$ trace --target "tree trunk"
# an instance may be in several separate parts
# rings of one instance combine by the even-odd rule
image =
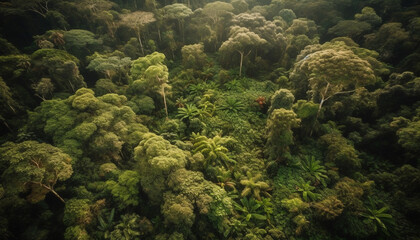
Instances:
[[[242,68],[243,60],[244,53],[240,51],[238,51],[240,55],[240,64],[239,77],[241,77]]]
[[[65,200],[56,192],[52,189],[50,189],[51,192],[64,203],[65,203]]]
[[[162,42],[161,35],[161,33],[160,28],[158,23],[157,25],[157,29],[159,42]]]
[[[164,86],[162,83],[162,94],[164,102],[165,111],[166,115],[166,118],[169,119],[168,115],[167,104],[166,100],[166,96],[164,88]]]
[[[140,46],[142,53],[143,57],[145,55],[144,52],[144,50],[143,45],[141,40],[140,29],[137,30],[137,35]]]

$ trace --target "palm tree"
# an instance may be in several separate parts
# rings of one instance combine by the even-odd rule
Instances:
[[[248,200],[247,198],[242,198],[240,201],[242,205],[238,204],[239,203],[233,202],[233,203],[235,210],[236,210],[241,213],[240,218],[244,219],[247,223],[248,222],[253,219],[263,221],[267,220],[267,218],[264,214],[262,207],[263,206],[258,203],[257,203],[255,199],[252,198]]]
[[[233,139],[219,136],[216,136],[212,138],[208,138],[202,135],[193,133],[192,137],[194,145],[193,146],[194,148],[193,153],[201,152],[205,157],[205,168],[210,164],[214,165],[220,163],[227,168],[229,163],[235,164],[236,162],[228,157],[227,153],[228,149],[225,147],[223,145],[231,141]]]
[[[377,206],[376,205],[371,198],[369,198],[370,206],[366,207],[366,211],[359,214],[363,217],[365,218],[364,223],[369,224],[373,223],[375,233],[376,232],[377,232],[379,226],[386,235],[389,235],[387,225],[395,224],[394,223],[393,218],[391,214],[387,213],[389,209],[388,207],[382,207],[381,209],[377,210]]]
[[[189,122],[192,119],[198,116],[199,115],[199,111],[197,107],[195,105],[191,104],[186,104],[185,107],[182,107],[178,109],[178,112],[177,117],[181,119],[181,120],[185,120],[184,119]]]
[[[310,199],[311,200],[313,201],[318,199],[320,195],[321,194],[314,193],[311,191],[315,189],[315,187],[310,185],[310,181],[305,182],[303,181],[299,182],[301,183],[297,183],[296,189],[297,191],[302,193],[303,200],[304,199],[307,203]]]
[[[324,166],[320,165],[320,161],[319,160],[315,160],[314,156],[310,156],[312,157],[306,157],[305,159],[301,160],[300,165],[301,169],[308,173],[311,177],[315,179],[314,184],[316,185],[320,183],[326,188],[326,184],[325,179],[328,178],[325,174],[327,173]]]
[[[225,111],[229,113],[238,113],[245,109],[244,104],[239,100],[234,98],[228,97],[225,101],[220,107],[219,109],[223,111]]]
[[[100,231],[104,233],[104,239],[106,239],[110,238],[110,229],[111,231],[115,223],[113,222],[115,210],[114,207],[111,211],[110,215],[106,218],[106,221],[105,221],[100,214],[98,217],[99,224],[98,228]]]
[[[269,184],[265,182],[261,181],[257,181],[263,176],[260,174],[255,175],[257,176],[252,176],[250,172],[247,173],[248,179],[242,180],[240,181],[241,185],[244,185],[245,187],[241,193],[241,197],[245,197],[252,193],[256,199],[261,200],[260,192],[261,193],[262,192],[265,196],[270,197],[272,196],[267,192],[270,188]]]

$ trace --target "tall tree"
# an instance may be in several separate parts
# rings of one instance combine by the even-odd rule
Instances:
[[[26,141],[19,144],[8,142],[0,147],[1,165],[7,167],[1,176],[2,182],[9,193],[21,193],[29,190],[32,192],[26,197],[30,202],[37,202],[43,200],[46,194],[50,192],[54,194],[60,201],[64,202],[64,199],[55,191],[54,187],[58,181],[63,181],[69,178],[73,173],[70,156],[61,151],[60,149],[45,143],[40,143],[33,141]]]
[[[161,53],[155,52],[144,57],[139,58],[132,63],[131,74],[133,79],[136,79],[130,87],[130,88],[134,90],[138,88],[147,94],[159,93],[163,98],[166,116],[168,117],[167,105],[166,100],[166,91],[171,87],[167,84],[168,80],[169,74],[167,66],[164,63],[165,59],[165,55]]]
[[[291,78],[300,74],[306,76],[310,90],[308,91],[313,101],[319,100],[320,104],[319,105],[317,116],[318,117],[324,103],[331,98],[340,94],[353,93],[355,89],[375,82],[376,78],[373,68],[369,62],[361,58],[352,51],[339,44],[337,45],[332,45],[328,48],[319,50],[309,54],[295,64]]]
[[[174,19],[178,21],[179,32],[182,36],[183,42],[185,42],[184,29],[184,23],[186,18],[190,17],[193,13],[191,9],[183,4],[177,3],[174,4],[165,6],[163,9],[165,13],[164,17],[168,19]]]
[[[141,32],[148,24],[156,21],[156,20],[153,13],[151,12],[137,11],[135,12],[128,13],[126,14],[122,14],[120,17],[121,19],[119,23],[121,25],[127,26],[132,29],[135,30],[141,49],[143,55],[145,55],[144,50],[143,44],[141,38]]]
[[[219,49],[220,52],[225,55],[231,55],[235,51],[240,54],[240,62],[239,77],[242,73],[242,67],[244,58],[250,54],[252,50],[268,42],[257,35],[257,34],[244,27],[235,26],[230,29],[230,36],[228,40],[223,43]]]

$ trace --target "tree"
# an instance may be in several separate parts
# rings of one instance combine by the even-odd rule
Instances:
[[[318,215],[327,220],[332,220],[340,216],[344,209],[344,206],[342,202],[335,196],[330,196],[326,198],[319,202],[314,203],[312,206],[315,210],[317,214]]]
[[[289,24],[291,24],[294,19],[296,19],[296,16],[292,9],[282,9],[281,11],[280,9],[279,16],[281,17]]]
[[[267,43],[267,41],[259,37],[256,33],[252,32],[246,28],[242,27],[235,26],[230,29],[230,35],[229,39],[222,44],[219,50],[222,54],[227,55],[232,54],[232,51],[237,51],[240,55],[240,62],[239,77],[242,73],[242,67],[244,58],[250,54],[252,50],[263,45]]]
[[[343,20],[339,22],[334,26],[328,29],[328,34],[332,35],[334,37],[349,37],[355,40],[355,41],[359,40],[360,36],[370,31],[372,27],[369,23],[361,21],[351,20]]]
[[[129,170],[125,170],[118,178],[118,183],[112,180],[108,180],[106,183],[107,188],[111,193],[114,198],[119,202],[119,208],[123,209],[130,206],[136,206],[140,203],[139,194],[139,190],[140,176],[137,172]]]
[[[54,86],[52,83],[50,78],[41,78],[41,80],[36,84],[33,87],[35,91],[37,96],[41,98],[42,100],[46,100],[46,96],[48,95],[52,95],[52,94],[54,90]]]
[[[310,89],[309,93],[314,101],[319,98],[320,102],[317,115],[318,117],[322,107],[325,102],[336,95],[350,93],[354,92],[356,88],[364,86],[375,82],[376,78],[373,68],[369,62],[361,58],[352,51],[341,47],[338,45],[335,47],[317,51],[316,51],[307,55],[295,64],[292,74],[292,78],[299,74],[306,74],[308,81],[308,85]]]
[[[181,50],[182,56],[182,62],[184,66],[184,67],[189,68],[200,70],[206,65],[207,61],[207,56],[204,52],[204,46],[201,42],[200,44],[196,44],[188,45],[183,46]]]
[[[113,75],[118,75],[118,82],[121,83],[121,80],[125,78],[127,82],[129,66],[131,65],[131,59],[128,57],[124,57],[122,52],[116,51],[110,54],[102,54],[96,53],[89,57],[90,61],[86,69],[92,70],[103,73],[108,79],[112,79]]]
[[[267,192],[270,188],[269,184],[263,181],[259,181],[263,175],[259,174],[252,176],[250,172],[249,172],[247,173],[248,179],[244,179],[240,181],[241,185],[245,186],[244,187],[243,191],[241,193],[241,197],[247,197],[252,192],[254,197],[258,200],[261,200],[261,196],[260,193],[262,193],[267,197],[271,197],[271,195]]]
[[[380,59],[390,61],[395,59],[398,55],[397,53],[402,50],[403,43],[409,39],[409,33],[403,28],[401,23],[397,22],[389,22],[391,23],[386,23],[382,25],[376,33],[369,34],[365,36],[365,46],[370,49],[376,49],[380,54]]]
[[[382,18],[376,14],[375,10],[373,8],[369,7],[364,7],[361,11],[361,13],[359,13],[355,14],[355,20],[362,22],[366,22],[370,24],[374,27],[375,27],[381,24],[382,20]]]
[[[45,18],[47,17],[47,13],[49,12],[49,5],[48,5],[51,0],[12,0],[11,3],[12,4],[19,8],[21,8],[25,10],[26,11],[30,11],[40,15]]]
[[[291,110],[293,103],[295,99],[294,96],[290,90],[286,89],[280,89],[276,91],[271,98],[271,105],[267,113],[269,115],[276,109],[285,108],[283,109]]]
[[[147,93],[159,93],[163,98],[165,112],[168,119],[168,113],[166,99],[166,91],[171,87],[167,84],[169,75],[167,66],[163,63],[165,59],[165,55],[161,53],[155,52],[151,54],[144,57],[139,58],[132,63],[131,72],[133,79],[140,79],[135,81],[134,81],[131,87],[135,89],[136,84]]]
[[[54,189],[57,182],[67,180],[73,173],[70,156],[66,154],[59,149],[48,144],[31,141],[27,141],[17,144],[9,142],[1,146],[0,151],[2,165],[7,167],[1,176],[3,183],[8,192],[18,194],[30,190],[31,192],[27,197],[28,201],[33,202],[38,202],[44,199],[46,194],[50,192],[54,194],[58,199],[64,203],[65,201]]]
[[[217,45],[221,40],[222,42],[223,37],[223,33],[225,28],[224,26],[225,22],[224,20],[231,14],[234,9],[234,7],[229,3],[218,1],[214,1],[216,2],[207,3],[203,8],[202,13],[210,19],[211,19],[211,27],[215,32],[215,41]]]
[[[40,79],[44,78],[49,77],[58,91],[62,91],[70,93],[74,93],[78,89],[82,87],[86,86],[86,84],[83,77],[80,73],[78,68],[79,60],[74,56],[70,54],[63,50],[53,49],[39,49],[31,55],[32,68],[32,72],[34,76],[39,76]]]
[[[127,26],[135,30],[141,49],[143,56],[145,55],[144,50],[143,44],[141,38],[141,31],[149,24],[156,21],[156,20],[153,13],[151,12],[137,11],[135,12],[128,13],[120,15],[121,21],[120,19],[119,25],[122,25]]]
[[[270,160],[278,160],[282,157],[285,157],[285,155],[288,151],[288,146],[293,144],[293,133],[291,129],[299,126],[300,122],[296,115],[293,111],[282,108],[279,109],[275,109],[270,115],[267,121],[266,129],[267,135],[266,149],[265,152]]]
[[[95,38],[95,34],[89,31],[81,29],[72,29],[64,33],[64,38],[66,50],[80,59],[84,59],[85,56],[92,54],[93,51],[97,51],[101,49],[102,44],[102,40]]]
[[[219,136],[215,136],[214,138],[208,138],[199,134],[194,134],[194,132],[192,136],[193,140],[194,148],[193,152],[195,153],[200,152],[204,155],[205,159],[205,165],[206,169],[210,164],[216,164],[220,163],[227,168],[229,163],[235,164],[236,162],[228,157],[227,153],[228,149],[225,147],[223,145],[231,141],[233,139]]]
[[[326,160],[329,162],[335,163],[341,172],[348,174],[353,172],[361,167],[361,162],[358,156],[356,149],[352,145],[348,143],[347,139],[342,136],[341,134],[337,133],[331,133],[325,135],[321,137],[321,141],[327,145],[327,151]]]
[[[182,36],[183,42],[185,42],[184,29],[184,25],[185,19],[192,15],[193,13],[191,9],[185,5],[183,4],[177,3],[173,3],[175,4],[168,5],[163,8],[164,9],[165,13],[164,17],[168,19],[173,19],[178,21],[179,32]]]
[[[14,112],[16,112],[17,105],[18,106],[19,106],[15,99],[14,100],[13,95],[10,89],[4,81],[2,77],[0,75],[0,97],[1,101],[2,109],[9,109]]]

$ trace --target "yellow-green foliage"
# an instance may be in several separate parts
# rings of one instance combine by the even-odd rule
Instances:
[[[293,133],[291,129],[299,126],[300,122],[300,119],[298,119],[296,114],[291,110],[287,110],[283,108],[275,109],[270,115],[266,125],[267,134],[266,153],[269,159],[277,159],[283,156],[288,150],[289,145],[293,144]]]
[[[64,211],[63,222],[66,226],[72,226],[77,225],[84,226],[90,224],[93,219],[93,217],[92,213],[90,209],[90,201],[87,199],[71,199],[66,203]]]
[[[343,212],[344,208],[344,206],[342,202],[334,196],[330,196],[319,202],[314,203],[312,206],[316,211],[317,215],[318,215],[322,218],[329,220],[335,219],[337,217]]]
[[[355,148],[350,144],[348,142],[341,134],[337,133],[332,133],[324,135],[320,138],[323,143],[327,146],[327,152],[326,159],[327,161],[335,163],[341,173],[349,174],[357,170],[361,167],[361,161],[358,157],[358,154]]]
[[[305,202],[300,198],[294,198],[290,199],[283,199],[281,202],[282,206],[288,209],[289,212],[298,213],[300,213],[309,208],[310,204]]]
[[[188,228],[192,226],[195,220],[194,207],[190,201],[185,197],[181,195],[176,195],[169,192],[164,194],[164,203],[162,207],[162,212],[165,218],[165,223],[168,225],[179,225],[181,228],[184,227]]]
[[[44,132],[48,137],[52,138],[54,143],[77,160],[85,156],[89,157],[95,161],[117,160],[121,160],[120,152],[123,144],[127,143],[132,146],[137,145],[141,139],[141,135],[148,130],[137,120],[135,113],[129,107],[124,105],[127,101],[126,97],[115,94],[107,94],[100,97],[96,98],[93,91],[85,88],[81,88],[72,96],[64,100],[52,100],[44,101],[34,112],[30,113],[30,127],[37,131]]]
[[[361,200],[362,195],[363,197],[364,191],[362,187],[362,184],[350,178],[344,177],[346,178],[342,178],[334,187],[335,192],[336,190],[337,197],[342,203],[347,210],[352,211],[359,211],[363,208],[363,204]]]
[[[77,225],[75,226],[73,226],[66,228],[64,235],[64,239],[67,240],[87,240],[91,239],[88,233],[85,228]]]
[[[0,148],[0,166],[4,166],[5,168],[1,176],[1,180],[8,196],[28,191],[31,191],[31,194],[27,196],[28,201],[35,203],[43,200],[48,192],[52,192],[63,201],[64,201],[54,190],[54,185],[59,181],[65,181],[72,175],[73,171],[71,164],[71,159],[69,155],[65,153],[60,149],[45,143],[39,143],[35,141],[27,141],[17,144],[10,142],[3,144]]]
[[[166,188],[165,183],[167,176],[178,169],[185,167],[187,161],[185,153],[178,148],[170,144],[170,142],[152,133],[144,134],[143,139],[135,149],[135,158],[138,162],[140,170],[141,180],[142,187],[152,201],[157,204],[161,201],[163,192]]]
[[[125,208],[131,206],[137,206],[140,200],[139,196],[140,182],[140,176],[137,172],[129,170],[125,170],[118,178],[118,182],[112,181],[114,180],[109,180],[106,182],[107,188],[111,193],[113,197],[117,200],[120,208]]]

